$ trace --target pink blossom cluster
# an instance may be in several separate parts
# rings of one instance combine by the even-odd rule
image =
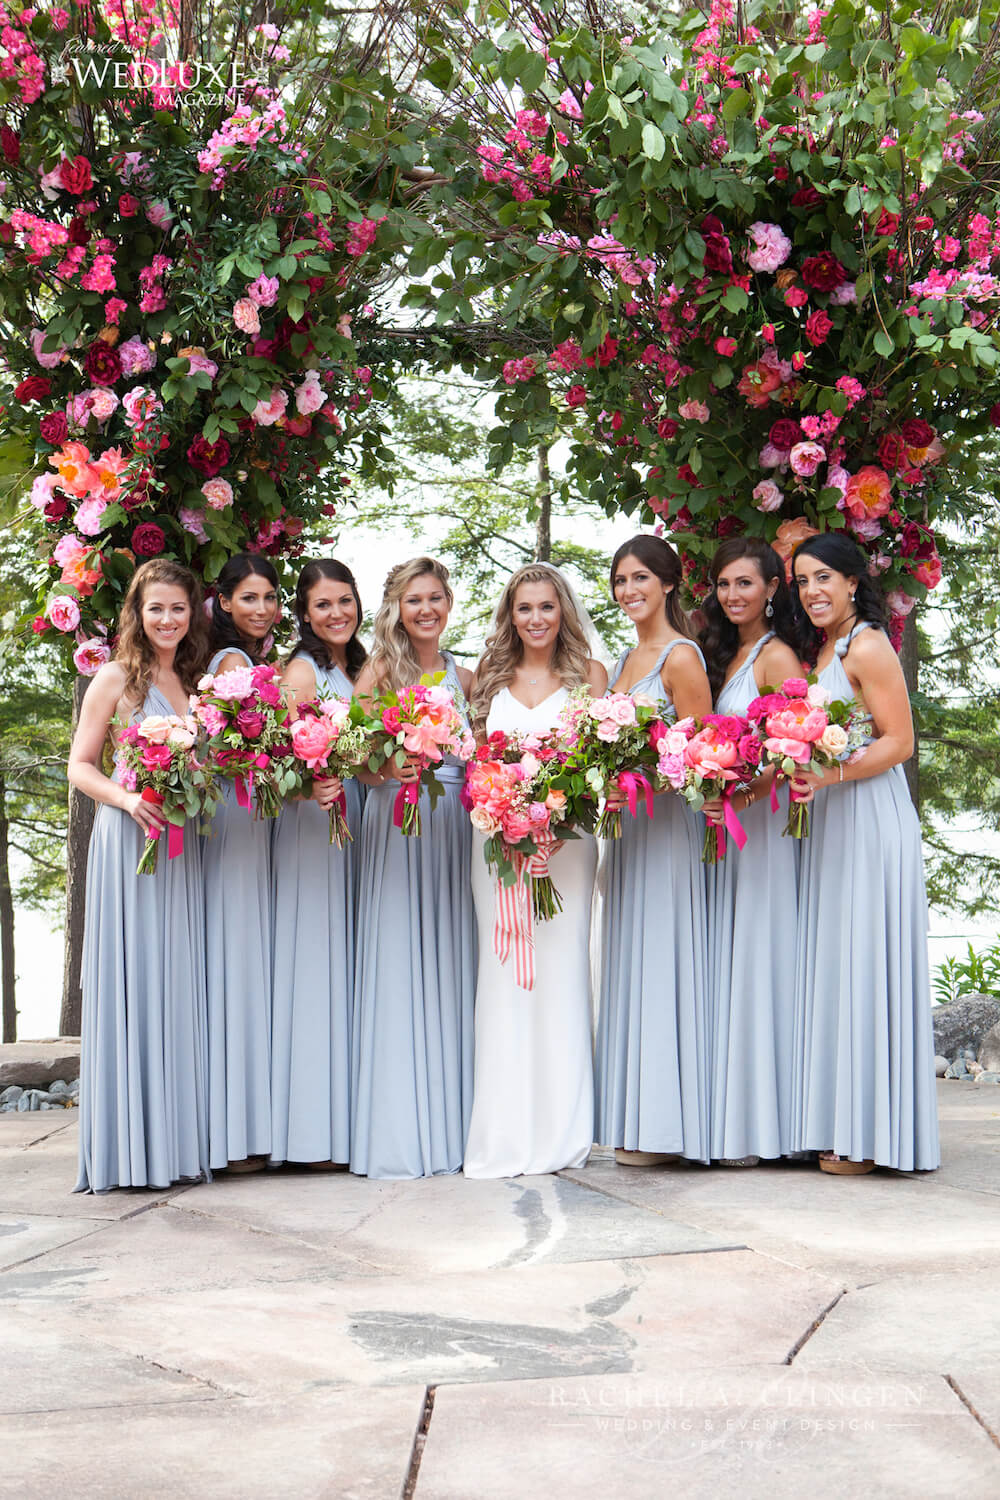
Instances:
[[[536,364],[534,358],[529,355],[519,359],[511,359],[505,362],[502,368],[503,380],[509,385],[530,380],[536,375]]]
[[[347,227],[348,231],[345,247],[346,253],[353,258],[357,258],[365,254],[375,242],[379,225],[385,221],[386,215],[378,219],[363,218],[359,221],[348,221]]]

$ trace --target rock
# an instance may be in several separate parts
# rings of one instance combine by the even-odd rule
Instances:
[[[25,1089],[46,1089],[55,1079],[77,1078],[80,1070],[79,1039],[65,1038],[53,1041],[8,1043],[0,1045],[0,1090],[13,1083]],[[1000,1020],[999,1009],[996,1020]]]
[[[966,1048],[978,1049],[987,1033],[1000,1022],[1000,1000],[992,996],[981,994],[972,994],[933,1008],[932,1016],[935,1053],[954,1059]]]
[[[9,1085],[0,1092],[0,1107],[16,1107],[17,1102],[25,1091],[19,1085]]]
[[[52,1096],[66,1097],[69,1092],[69,1086],[64,1080],[57,1080],[49,1086],[48,1093]]]
[[[981,1065],[976,1060],[970,1060],[967,1064],[967,1070],[974,1077],[984,1071]]]
[[[977,1085],[984,1084],[1000,1084],[1000,1071],[983,1071],[976,1077],[975,1081]]]
[[[976,1049],[971,1047],[965,1047],[962,1054],[967,1061],[976,1060]]]
[[[1000,1022],[987,1032],[981,1043],[978,1058],[979,1063],[988,1071],[1000,1071]]]
[[[949,1064],[949,1060],[945,1057],[939,1055],[934,1058],[935,1073],[938,1078],[945,1077]]]
[[[944,1075],[945,1079],[958,1079],[970,1077],[964,1057],[959,1057],[952,1063],[948,1067]]]

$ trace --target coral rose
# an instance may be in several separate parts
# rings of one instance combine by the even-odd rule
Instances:
[[[791,570],[790,565],[795,549],[811,537],[820,533],[801,516],[782,521],[772,542],[775,551],[782,557],[786,564],[786,575],[790,576]]]
[[[745,367],[737,388],[751,406],[758,408],[767,405],[770,395],[783,384],[780,372],[761,360]]]
[[[886,514],[892,505],[891,483],[888,474],[877,466],[867,465],[851,476],[844,494],[843,507],[846,513],[857,520],[875,519]]]

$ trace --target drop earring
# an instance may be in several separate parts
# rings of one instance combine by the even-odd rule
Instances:
[[[765,613],[766,618],[769,619],[773,618],[774,611],[772,599],[769,597],[766,604]]]

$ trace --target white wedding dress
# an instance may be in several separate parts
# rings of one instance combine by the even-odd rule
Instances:
[[[550,873],[564,909],[549,921],[534,923],[535,983],[530,991],[516,985],[512,958],[501,964],[494,949],[495,879],[483,856],[484,836],[476,834],[471,869],[479,939],[478,977],[475,1006],[475,1060],[473,1106],[464,1159],[464,1174],[480,1179],[544,1173],[585,1164],[593,1139],[593,1102],[592,1003],[590,949],[591,910],[597,861],[596,840],[587,834],[563,844],[551,859]],[[545,732],[551,729],[569,693],[564,686],[531,710],[504,688],[493,698],[487,721],[487,732]]]

